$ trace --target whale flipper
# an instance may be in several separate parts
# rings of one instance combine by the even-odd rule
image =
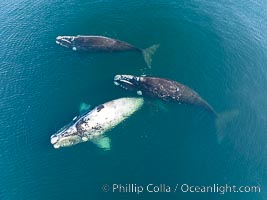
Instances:
[[[97,138],[92,140],[93,143],[97,145],[97,146],[105,151],[107,151],[111,149],[111,141],[109,137],[105,136],[101,136]]]
[[[80,115],[81,115],[90,110],[91,107],[92,106],[83,102],[80,104],[79,111]]]
[[[156,44],[152,46],[143,50],[142,51],[143,56],[146,63],[149,68],[151,68],[152,56],[156,51],[159,47],[160,45],[161,44]]]

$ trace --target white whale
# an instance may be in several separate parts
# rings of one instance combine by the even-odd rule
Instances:
[[[51,136],[51,144],[56,148],[65,147],[69,147],[77,144],[83,142],[92,141],[100,147],[106,150],[110,149],[110,141],[108,137],[104,136],[104,134],[126,119],[134,113],[141,108],[144,102],[143,98],[136,98],[124,97],[126,98],[121,98],[107,102],[98,106],[92,110],[79,117],[73,118],[76,120],[69,124],[64,127],[55,134]]]

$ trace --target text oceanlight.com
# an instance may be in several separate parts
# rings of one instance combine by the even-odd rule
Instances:
[[[146,185],[134,184],[104,184],[101,189],[105,192],[120,193],[133,193],[140,194],[145,192],[148,193],[182,193],[217,193],[222,195],[226,193],[257,193],[261,192],[261,189],[259,185],[249,186],[250,185],[242,186],[244,185],[239,186],[235,185],[225,184],[201,185],[179,184],[174,185],[162,184],[153,184],[151,183]]]

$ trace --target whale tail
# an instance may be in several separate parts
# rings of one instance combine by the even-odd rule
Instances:
[[[239,111],[237,110],[231,110],[233,111],[228,111],[217,114],[216,120],[215,123],[216,127],[216,131],[218,142],[219,143],[221,143],[224,138],[226,134],[227,123],[228,125],[233,119],[239,115]]]
[[[160,45],[161,44],[156,44],[152,46],[142,50],[142,53],[145,61],[148,67],[151,68],[152,56],[156,51],[159,47]]]

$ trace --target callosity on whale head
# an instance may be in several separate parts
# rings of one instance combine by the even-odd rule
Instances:
[[[73,42],[75,38],[74,36],[60,36],[56,37],[56,43],[60,45],[68,48],[72,48],[73,46]]]
[[[79,143],[83,142],[82,137],[78,132],[74,124],[71,126],[67,125],[56,133],[57,134],[52,135],[50,139],[51,143],[54,147],[55,148],[65,147],[69,147]]]
[[[139,77],[131,75],[116,75],[114,78],[114,84],[117,86],[119,86],[127,90],[131,91],[135,91],[139,92],[139,87],[141,80],[142,82],[143,77]]]

